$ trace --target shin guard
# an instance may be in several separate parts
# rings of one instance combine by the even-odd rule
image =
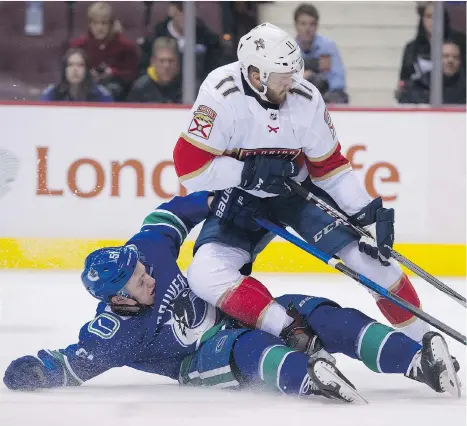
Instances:
[[[225,293],[218,303],[218,307],[227,314],[249,327],[256,327],[267,307],[274,302],[274,298],[264,285],[253,277],[245,277],[239,284]]]
[[[399,328],[407,326],[417,318],[411,313],[398,306],[386,299],[378,297],[377,304],[380,310],[389,322],[394,326]],[[396,295],[420,309],[421,304],[415,289],[406,274],[404,272],[400,279],[392,286],[388,290],[395,295]]]

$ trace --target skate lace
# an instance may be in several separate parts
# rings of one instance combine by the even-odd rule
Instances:
[[[410,377],[416,378],[419,370],[422,371],[421,362],[422,355],[421,351],[418,351],[414,356],[411,362],[408,367],[406,375]]]

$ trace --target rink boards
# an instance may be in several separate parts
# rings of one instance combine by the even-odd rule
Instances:
[[[137,231],[145,216],[159,204],[185,192],[178,182],[173,165],[172,151],[179,134],[190,124],[192,115],[189,109],[166,107],[162,108],[130,105],[122,107],[78,105],[72,106],[0,104],[0,124],[3,131],[0,143],[0,267],[80,269],[86,253],[100,246],[122,243]],[[372,197],[382,196],[386,206],[396,209],[396,249],[433,274],[447,276],[466,276],[465,236],[466,232],[466,154],[465,150],[466,126],[465,110],[340,110],[330,110],[343,150]],[[274,241],[258,259],[254,270],[265,272],[332,272],[330,268],[282,241]],[[180,261],[183,269],[189,264],[195,231],[182,251]]]

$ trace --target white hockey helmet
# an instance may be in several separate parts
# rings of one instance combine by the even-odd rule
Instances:
[[[253,90],[264,99],[265,91],[261,92],[253,87],[248,77],[248,70],[251,65],[259,69],[261,83],[266,87],[270,73],[295,73],[296,77],[302,77],[304,68],[300,49],[297,43],[288,33],[274,25],[269,23],[262,23],[254,28],[240,39],[237,50],[238,59],[245,79]]]

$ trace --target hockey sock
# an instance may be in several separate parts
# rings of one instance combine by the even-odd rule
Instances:
[[[307,364],[308,358],[305,354],[293,350],[283,345],[279,339],[264,332],[257,330],[241,335],[237,341],[234,348],[234,356],[235,364],[239,371],[249,384],[263,383],[270,389],[278,390],[283,393],[299,395],[308,393],[309,389],[309,377],[307,373]]]
[[[350,308],[343,308],[330,305],[320,305],[309,314],[307,320],[311,328],[317,333],[327,350],[332,353],[342,353],[353,358],[359,358],[369,368],[374,371],[388,373],[405,373],[414,355],[422,347],[417,342],[408,337],[403,333],[392,328],[381,324],[356,309]]]
[[[324,304],[314,308],[307,317],[308,324],[318,336],[328,352],[333,353],[341,353],[353,358],[358,358],[356,351],[357,344],[361,331],[369,324],[374,322],[375,320],[369,317],[357,309],[340,307],[331,305]]]
[[[253,277],[245,277],[239,285],[229,290],[221,300],[219,307],[226,313],[249,327],[260,328],[278,337],[284,327],[292,322],[292,318],[288,316],[284,308],[276,302],[273,297],[264,285]]]
[[[387,373],[401,373],[405,374],[415,354],[421,349],[421,345],[408,337],[404,334],[380,323],[374,322],[369,324],[361,331],[357,344],[357,355],[368,368],[376,372]]]
[[[392,325],[399,328],[404,327],[413,322],[416,318],[413,314],[383,298],[377,298],[377,305],[383,314]],[[401,278],[391,287],[388,290],[418,308],[420,308],[421,304],[415,289],[406,274],[402,274]]]

